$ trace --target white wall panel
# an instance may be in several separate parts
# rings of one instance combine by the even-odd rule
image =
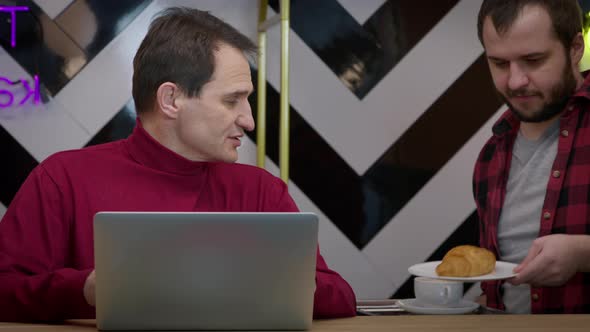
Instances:
[[[385,0],[337,0],[355,19],[359,24],[364,24],[367,19],[387,1]]]
[[[34,0],[35,3],[52,19],[56,18],[59,14],[71,4],[75,0]]]

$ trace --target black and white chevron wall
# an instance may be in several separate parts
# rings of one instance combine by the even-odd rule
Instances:
[[[476,30],[476,15],[482,0],[443,0],[418,2],[410,0],[291,0],[291,172],[290,191],[302,211],[314,211],[321,217],[320,247],[329,264],[349,281],[360,299],[411,297],[411,279],[406,268],[416,263],[439,258],[453,245],[477,242],[477,218],[471,192],[471,176],[475,157],[490,133],[490,127],[502,107],[494,92]],[[31,170],[47,156],[61,150],[79,148],[126,137],[134,126],[135,113],[131,95],[132,59],[153,15],[163,8],[177,4],[211,11],[256,41],[257,0],[0,0],[0,6],[27,6],[29,11],[16,13],[16,47],[10,46],[10,13],[0,12],[0,78],[0,90],[12,91],[13,105],[0,107],[0,217]],[[278,111],[280,83],[280,32],[278,26],[269,31],[268,68],[268,169],[277,174]],[[39,79],[40,103],[19,103],[28,93],[21,80],[34,83],[36,74]],[[255,133],[243,145],[239,162],[255,164]],[[278,1],[270,1],[270,12],[278,11]],[[6,95],[0,95],[0,105],[7,104]],[[250,100],[255,111],[256,95]]]

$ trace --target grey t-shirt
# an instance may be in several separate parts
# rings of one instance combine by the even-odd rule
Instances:
[[[557,152],[559,129],[559,121],[555,121],[538,140],[532,141],[528,140],[519,132],[514,144],[512,159],[504,204],[500,216],[498,228],[498,239],[500,255],[500,260],[519,264],[525,258],[532,243],[538,236],[540,225],[540,220],[548,182]],[[505,282],[503,286],[504,293],[503,300],[508,313],[531,313],[530,290],[530,285],[514,286]]]

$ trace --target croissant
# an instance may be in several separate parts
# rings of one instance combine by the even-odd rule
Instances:
[[[444,257],[442,261],[436,268],[436,272],[439,276],[456,277],[469,277],[478,276],[490,273],[494,270],[496,261],[495,255],[493,253],[486,249],[470,245],[463,245],[452,248]]]

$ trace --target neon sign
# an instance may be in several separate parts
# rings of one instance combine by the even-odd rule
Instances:
[[[39,89],[39,79],[38,75],[34,75],[33,89],[26,80],[23,79],[19,81],[14,82],[8,78],[0,76],[0,82],[4,82],[12,86],[16,85],[20,82],[25,90],[26,94],[19,102],[20,107],[32,97],[33,104],[38,104],[41,100]],[[0,6],[0,12],[9,12],[11,16],[10,23],[11,21],[11,29],[10,44],[12,48],[16,47],[16,12],[23,11],[29,11],[29,8],[25,6]],[[8,90],[4,90],[0,89],[0,108],[4,108],[12,106],[15,98],[12,92]],[[7,97],[7,99],[1,97]]]
[[[34,77],[33,89],[25,79],[20,80],[27,94],[19,101],[19,107],[26,103],[31,97],[33,104],[39,104],[41,100],[40,92],[39,87],[39,78],[37,74]],[[0,89],[0,108],[4,108],[12,106],[15,98],[12,92],[8,90],[4,90]],[[0,76],[0,82],[4,82],[10,85],[15,85],[19,82],[14,82],[9,79],[5,77]],[[4,102],[4,98],[2,96],[8,97],[8,101]]]
[[[19,11],[28,11],[29,9],[28,7],[24,6],[0,6],[0,12],[10,12],[11,14],[11,46],[13,49],[16,45],[16,12]]]

